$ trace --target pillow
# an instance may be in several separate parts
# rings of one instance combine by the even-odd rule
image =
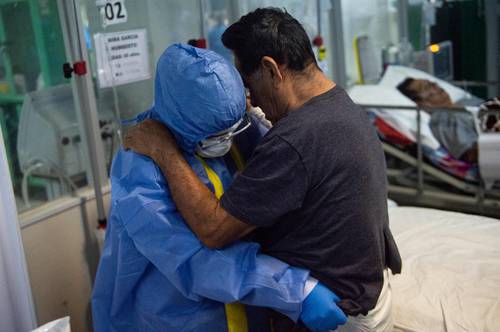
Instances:
[[[376,105],[399,106],[406,106],[415,107],[416,103],[401,93],[396,89],[392,87],[377,85],[355,85],[348,89],[348,93],[353,100],[354,101],[359,104],[365,105],[369,104]],[[413,112],[409,111],[410,115]]]
[[[395,88],[407,78],[421,79],[425,79],[436,83],[448,93],[453,103],[455,103],[460,100],[468,98],[472,98],[470,94],[464,90],[454,86],[451,84],[445,81],[435,77],[430,74],[420,70],[408,67],[395,65],[391,65],[387,67],[387,68],[382,78],[378,84],[384,86],[391,87]]]
[[[392,87],[377,85],[355,85],[348,90],[348,94],[354,102],[360,105],[376,105],[399,106],[417,106],[414,102],[399,92],[396,88]],[[369,109],[374,113],[413,142],[416,142],[417,130],[416,111],[392,109],[379,109]],[[438,149],[440,145],[432,133],[430,127],[430,115],[424,111],[421,114],[421,130],[422,144],[434,150]]]

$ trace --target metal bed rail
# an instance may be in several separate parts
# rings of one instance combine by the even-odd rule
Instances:
[[[459,86],[466,90],[470,87],[500,87],[500,81],[481,81],[461,80],[452,80],[447,82],[456,86]]]
[[[483,214],[500,218],[500,190],[494,189],[487,191],[480,177],[477,184],[459,179],[432,165],[428,164],[424,161],[422,139],[422,110],[429,113],[446,111],[461,112],[470,112],[463,107],[436,108],[432,107],[406,106],[383,105],[377,104],[359,104],[366,112],[374,109],[393,110],[415,112],[417,128],[416,137],[417,152],[415,157],[387,143],[382,142],[384,152],[389,155],[404,162],[417,170],[417,182],[415,187],[389,184],[389,194],[394,198],[399,198],[402,202],[434,207],[451,209],[459,211]],[[438,188],[430,189],[424,187],[425,173],[463,192],[463,194],[447,192]],[[387,169],[388,178],[405,175],[400,169]],[[493,110],[486,113],[500,114],[500,110]]]

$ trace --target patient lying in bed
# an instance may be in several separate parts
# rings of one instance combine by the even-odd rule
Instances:
[[[478,162],[478,135],[472,114],[465,112],[441,111],[431,113],[431,117],[430,126],[433,134],[442,146],[455,158],[474,164]],[[424,79],[407,78],[396,87],[403,94],[414,101],[419,107],[441,107],[446,108],[456,106],[465,106],[458,103],[453,103],[447,92],[434,82]],[[486,124],[492,129],[500,127],[500,123],[497,119]]]

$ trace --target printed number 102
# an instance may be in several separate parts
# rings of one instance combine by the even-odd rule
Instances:
[[[123,19],[127,16],[124,15],[121,2],[115,2],[113,3],[106,3],[105,8],[105,16],[107,20],[111,21],[115,19]]]

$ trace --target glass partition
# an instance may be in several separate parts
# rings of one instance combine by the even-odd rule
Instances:
[[[39,0],[7,1],[0,1],[0,123],[4,136],[7,153],[18,210],[21,212],[65,195],[69,195],[78,188],[87,185],[85,148],[82,143],[75,103],[70,81],[64,78],[62,70],[66,57],[56,0]]]
[[[100,113],[112,113],[118,121],[131,118],[151,107],[153,99],[153,93],[154,71],[156,62],[166,47],[176,42],[187,42],[191,39],[200,39],[200,2],[195,0],[185,1],[166,0],[130,1],[116,2],[123,4],[122,17],[126,9],[126,18],[119,23],[111,22],[106,23],[106,15],[111,16],[110,11],[106,12],[106,5],[112,2],[89,0],[80,0],[80,6],[85,27],[87,44],[89,54],[91,71],[96,91],[97,105]],[[125,39],[130,37],[134,34],[138,39],[140,47],[130,53],[136,52],[138,60],[142,62],[142,66],[136,66],[135,70],[142,71],[139,75],[131,74],[130,80],[117,80],[109,84],[104,83],[101,75],[103,71],[108,75],[116,75],[121,73],[121,69],[115,66],[125,65],[123,62],[110,60],[113,56],[121,56],[127,52],[113,52],[110,38],[115,37]],[[115,46],[121,47],[124,43],[119,42]],[[109,67],[110,63],[114,63],[114,68]],[[102,60],[103,64],[99,63],[99,56]],[[102,39],[108,37],[107,42]]]
[[[371,80],[373,75],[380,75],[383,67],[382,50],[399,44],[398,35],[396,0],[377,0],[373,1],[353,0],[342,0],[342,14],[344,38],[346,66],[346,72],[349,85],[366,80],[361,77],[359,72],[361,65],[365,65],[369,71],[367,80]],[[369,53],[361,59],[359,59],[358,52],[359,48]],[[366,60],[370,64],[358,63],[362,60]]]

